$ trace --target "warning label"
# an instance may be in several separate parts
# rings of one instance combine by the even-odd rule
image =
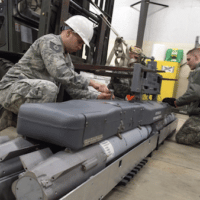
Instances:
[[[107,157],[107,161],[111,160],[114,156],[114,149],[111,143],[107,140],[106,140],[102,142],[101,141],[100,145],[103,149],[105,152],[108,158]]]

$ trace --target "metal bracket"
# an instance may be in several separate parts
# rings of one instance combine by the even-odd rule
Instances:
[[[145,3],[153,4],[166,7],[170,7],[167,5],[153,2],[147,0],[147,2]],[[135,3],[131,5],[129,6],[132,7],[142,2],[140,1]]]

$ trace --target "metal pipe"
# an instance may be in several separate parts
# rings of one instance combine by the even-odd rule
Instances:
[[[152,2],[149,1],[149,3],[161,6],[168,7],[170,6],[167,5],[158,3]]]
[[[28,20],[30,24],[31,21],[34,25],[38,26],[39,22],[36,21],[31,18],[30,18],[26,16],[21,13],[20,12],[18,8],[18,5],[19,1],[17,0],[15,0],[15,4],[17,13],[22,19],[27,20]]]
[[[135,3],[131,5],[129,6],[132,7],[142,2],[140,1]]]
[[[81,12],[85,14],[89,17],[96,21],[97,22],[101,21],[100,20],[99,17],[98,17],[94,15],[90,12],[80,6],[74,2],[75,1],[70,0],[70,3],[77,9]]]

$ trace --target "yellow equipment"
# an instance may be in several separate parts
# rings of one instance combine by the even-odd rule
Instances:
[[[181,64],[177,62],[163,61],[156,61],[157,63],[157,70],[161,70],[166,72],[164,73],[160,73],[163,77],[165,79],[178,79],[179,77],[180,65]],[[161,101],[166,97],[174,97],[175,99],[178,85],[178,81],[170,80],[162,80],[161,88],[160,93],[161,94],[157,96],[157,101]],[[147,99],[151,100],[151,96],[149,97],[148,97],[145,93],[142,98],[143,100],[147,100]],[[149,60],[145,61],[148,62]]]
[[[165,71],[165,73],[159,73],[164,77],[162,78],[173,79],[178,79],[179,77],[180,65],[181,64],[177,62],[163,61],[157,61],[157,69]],[[160,101],[166,97],[174,97],[175,99],[178,85],[178,81],[174,81],[164,80],[162,82],[161,88],[161,92],[158,96],[157,100]]]

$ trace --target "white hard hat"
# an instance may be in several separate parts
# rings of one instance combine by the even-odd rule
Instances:
[[[69,19],[64,22],[66,24],[76,32],[82,39],[85,43],[86,45],[90,47],[89,43],[91,40],[93,36],[93,23],[87,19],[87,18],[80,15],[76,15],[69,18]]]

